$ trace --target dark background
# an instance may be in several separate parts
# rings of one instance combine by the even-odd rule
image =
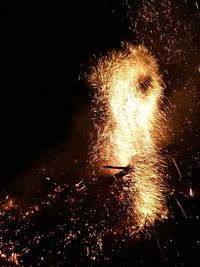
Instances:
[[[57,3],[41,1],[32,3],[12,1],[8,1],[1,5],[0,13],[1,35],[1,137],[1,183],[6,184],[10,183],[12,179],[31,164],[32,160],[39,157],[41,153],[60,144],[69,135],[72,115],[80,110],[81,103],[88,100],[88,91],[78,79],[81,67],[92,54],[102,52],[110,47],[114,47],[126,33],[125,27],[120,19],[120,15],[112,13],[114,2],[92,1],[74,1]]]

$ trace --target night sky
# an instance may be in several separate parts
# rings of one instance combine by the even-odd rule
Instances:
[[[20,266],[139,266],[152,267],[199,266],[200,241],[199,231],[200,225],[200,184],[199,180],[200,164],[200,146],[199,142],[200,126],[199,118],[200,112],[200,1],[190,0],[134,1],[96,0],[52,2],[40,1],[28,2],[11,0],[0,4],[1,66],[1,174],[0,180],[2,205],[7,195],[15,197],[25,205],[17,211],[10,212],[14,219],[10,219],[8,213],[1,215],[0,231],[5,244],[16,241],[15,252],[22,255]],[[71,166],[76,158],[83,164],[88,151],[87,133],[90,128],[90,108],[91,92],[84,80],[82,74],[93,55],[102,55],[114,48],[120,48],[120,41],[128,41],[134,44],[144,44],[157,58],[165,84],[166,105],[169,109],[167,124],[171,130],[169,137],[162,148],[167,164],[167,181],[169,189],[167,200],[170,211],[170,218],[137,241],[125,235],[114,237],[110,234],[105,237],[103,251],[89,255],[87,246],[97,251],[92,219],[95,218],[106,222],[103,226],[99,225],[96,230],[98,238],[104,228],[114,224],[120,214],[114,212],[118,205],[111,207],[112,220],[97,212],[104,199],[112,198],[106,190],[119,191],[112,181],[95,184],[84,184],[92,194],[86,198],[84,194],[73,187],[75,183],[70,176],[72,172]],[[27,210],[38,203],[43,199],[40,213],[31,217],[34,226],[25,218],[23,222],[19,217]],[[68,222],[66,229],[71,235],[64,247],[61,236],[67,238],[64,221]],[[55,191],[57,195],[50,202],[51,210],[45,196]],[[95,206],[96,191],[102,194],[100,202]],[[1,257],[3,266],[13,266]],[[67,212],[63,212],[66,200],[70,207]],[[22,236],[14,234],[21,228]],[[70,215],[75,221],[70,227]],[[7,251],[0,242],[2,252]],[[28,247],[27,253],[23,252],[23,247]],[[76,176],[77,182],[82,178]],[[97,210],[94,216],[91,211]],[[82,221],[76,219],[83,217]],[[33,195],[36,190],[38,195]],[[31,231],[31,235],[26,234]]]

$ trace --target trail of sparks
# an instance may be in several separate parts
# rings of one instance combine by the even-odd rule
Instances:
[[[128,166],[133,170],[123,177],[129,180],[128,193],[128,202],[130,202],[129,215],[130,220],[134,226],[141,228],[149,223],[153,224],[155,220],[165,218],[167,214],[163,193],[164,188],[162,180],[163,163],[158,150],[157,141],[162,134],[162,126],[164,119],[164,113],[159,109],[163,94],[163,83],[158,71],[158,67],[155,58],[142,46],[133,47],[131,44],[125,43],[120,51],[113,51],[106,56],[98,60],[97,66],[93,68],[88,78],[90,84],[94,87],[95,93],[93,108],[95,128],[97,129],[97,139],[92,145],[89,159],[92,166],[102,166],[106,165],[119,166]],[[113,175],[116,171],[114,169],[109,171]]]

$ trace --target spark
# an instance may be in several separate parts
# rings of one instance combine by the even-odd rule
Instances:
[[[6,211],[10,211],[17,208],[18,206],[15,202],[14,198],[12,198],[9,196],[8,195],[2,203],[1,202],[0,211],[0,215],[3,215]]]
[[[142,46],[133,47],[131,44],[125,43],[120,51],[113,51],[106,56],[99,59],[96,67],[93,67],[91,72],[87,77],[89,82],[94,89],[95,95],[93,104],[94,122],[98,134],[97,139],[92,144],[89,157],[90,166],[105,166],[101,174],[109,173],[115,176],[118,166],[125,166],[132,170],[123,177],[129,180],[129,195],[128,202],[130,203],[129,216],[140,229],[149,223],[153,224],[155,220],[165,218],[167,214],[164,197],[162,193],[163,189],[162,180],[163,163],[159,154],[159,150],[157,144],[159,139],[162,135],[162,125],[165,117],[163,112],[159,108],[163,95],[163,83],[158,71],[158,67],[155,58]]]
[[[176,197],[175,198],[175,199],[177,203],[183,214],[186,219],[188,218],[187,215],[184,210],[182,206]]]
[[[155,231],[153,230],[154,235],[156,239],[157,244],[161,254],[164,260],[166,261],[166,258],[162,247],[159,240],[157,235]]]
[[[194,197],[195,194],[194,193],[191,187],[189,190],[189,196]]]
[[[14,204],[14,200],[12,198],[8,198],[4,205],[3,204],[3,208],[6,210],[9,210],[16,207]]]
[[[172,161],[178,173],[180,178],[182,178],[182,175],[175,159],[176,158],[172,158]]]
[[[8,255],[4,253],[2,253],[1,249],[0,252],[0,258],[1,258],[7,261],[7,262],[15,264],[16,267],[16,265],[19,266],[19,259],[20,255],[18,253],[12,252],[11,255]]]

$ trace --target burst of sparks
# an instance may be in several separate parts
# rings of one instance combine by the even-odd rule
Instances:
[[[163,193],[164,188],[162,180],[163,163],[160,157],[158,150],[157,142],[162,134],[162,126],[164,119],[164,113],[160,110],[160,106],[163,95],[163,83],[158,71],[158,67],[155,58],[142,46],[133,47],[131,44],[125,43],[120,51],[114,51],[99,60],[97,66],[93,68],[88,78],[89,81],[95,89],[95,99],[93,105],[93,111],[95,115],[94,121],[98,134],[96,142],[92,145],[89,159],[93,166],[102,166],[106,165],[121,166],[130,166],[132,171],[123,177],[129,180],[128,193],[129,197],[128,202],[130,202],[129,215],[134,226],[133,220],[140,229],[146,225],[153,224],[156,219],[161,219],[165,218],[167,213]],[[110,170],[113,175],[117,170]]]
[[[47,194],[34,196],[31,200],[22,205],[9,195],[0,204],[0,266],[93,266],[97,260],[97,266],[106,265],[109,260],[112,266],[125,266],[129,253],[131,265],[138,265],[159,266],[197,266],[200,244],[199,229],[199,184],[200,154],[198,150],[189,163],[173,159],[172,177],[179,175],[178,187],[172,191],[171,198],[172,204],[168,206],[173,215],[174,205],[181,210],[180,217],[176,215],[165,222],[165,231],[160,234],[153,230],[157,244],[164,262],[155,257],[152,265],[152,252],[157,256],[156,244],[152,246],[152,237],[149,243],[140,240],[139,249],[135,249],[137,241],[135,238],[132,246],[129,238],[132,233],[129,227],[120,242],[118,236],[121,232],[121,220],[126,200],[131,207],[129,211],[136,218],[135,223],[141,226],[148,220],[151,225],[154,220],[166,215],[162,192],[162,176],[163,163],[158,152],[155,137],[162,133],[162,126],[158,128],[158,123],[162,121],[164,115],[159,112],[158,104],[162,98],[162,87],[157,72],[157,67],[154,59],[141,47],[142,60],[132,60],[138,63],[135,72],[131,66],[130,73],[128,69],[131,64],[127,61],[128,51],[117,52],[99,60],[100,64],[98,68],[93,70],[96,76],[92,78],[94,85],[98,85],[93,111],[100,107],[95,119],[99,140],[99,152],[97,144],[93,143],[90,159],[100,165],[106,163],[101,170],[103,174],[109,171],[113,175],[114,185],[110,186],[105,180],[99,181],[95,176],[88,184],[83,178],[72,187],[64,183],[57,183],[51,178],[44,176],[50,189]],[[132,8],[131,1],[125,1],[129,11],[129,17],[132,24],[130,28],[135,33],[134,42],[143,43],[153,52],[162,64],[166,64],[165,70],[168,74],[168,67],[174,64],[181,68],[181,78],[173,71],[172,76],[175,80],[175,85],[180,85],[185,94],[179,98],[185,97],[189,112],[185,118],[186,123],[191,121],[192,114],[197,114],[198,103],[194,101],[198,96],[199,82],[195,83],[192,72],[200,73],[198,48],[193,38],[198,36],[199,27],[193,27],[193,20],[199,20],[199,1],[192,4],[195,10],[189,20],[183,11],[183,5],[191,1],[143,0],[136,20],[131,19]],[[154,76],[153,82],[149,87],[149,80],[140,84],[136,78],[139,70],[145,76],[147,71]],[[127,66],[122,65],[118,72],[123,74],[121,80],[114,79],[114,73],[117,66],[116,62],[110,59],[119,61],[121,55]],[[120,95],[120,100],[115,106],[115,99],[118,95],[108,93],[107,89],[111,89],[110,81],[115,89]],[[127,111],[135,112],[133,121],[129,115],[121,122],[122,114]],[[101,84],[106,76],[106,91],[100,91]],[[130,84],[133,91],[129,91],[129,83],[124,79],[133,73]],[[102,139],[103,134],[106,133],[106,124],[112,130],[109,135]],[[174,85],[169,75],[165,81],[169,86]],[[107,236],[112,235],[112,244],[108,247]],[[127,132],[132,126],[136,127],[130,137]],[[136,144],[133,149],[128,149],[133,139]],[[158,193],[151,202],[151,191]],[[110,115],[114,115],[115,123],[109,121]],[[147,100],[151,97],[157,97],[156,102]],[[115,206],[112,214],[112,206],[115,201],[120,204]],[[133,48],[135,54],[139,53],[139,48]],[[151,59],[147,69],[147,64],[143,60]],[[125,239],[124,255],[121,249]],[[144,255],[148,246],[149,257]],[[149,177],[149,179],[141,181],[140,177]],[[176,107],[183,113],[178,102]],[[148,114],[140,111],[145,107]],[[179,89],[174,87],[173,91],[178,93]],[[93,198],[88,197],[92,190]],[[107,71],[113,67],[113,73]],[[187,253],[189,247],[192,256]],[[115,227],[118,220],[120,227]],[[131,104],[134,100],[135,110]],[[185,177],[190,177],[190,183]],[[117,252],[120,248],[120,258]],[[112,104],[107,106],[110,99]],[[154,175],[147,176],[153,171]],[[133,133],[140,134],[140,138]],[[142,256],[138,258],[132,254]],[[147,230],[148,238],[151,235]],[[128,93],[127,99],[123,98]],[[150,154],[145,151],[150,149]],[[119,182],[118,177],[123,177]],[[156,184],[151,182],[156,179]],[[140,214],[135,213],[140,209]],[[147,128],[143,127],[146,122]],[[110,146],[111,140],[114,145]],[[128,105],[123,107],[122,103]],[[119,112],[113,114],[114,110]],[[119,137],[117,127],[120,131]],[[131,166],[126,169],[127,164]],[[149,141],[150,146],[146,146]],[[106,168],[112,164],[111,168]],[[117,170],[121,172],[120,176]]]

